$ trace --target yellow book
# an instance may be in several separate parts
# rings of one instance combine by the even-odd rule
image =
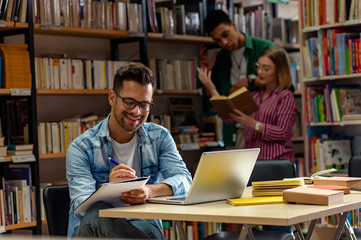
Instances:
[[[257,197],[245,198],[227,199],[226,201],[227,203],[235,206],[254,205],[269,204],[273,204],[284,203],[283,198],[282,196],[266,196],[264,197]]]
[[[304,185],[304,181],[303,179],[295,178],[293,179],[276,180],[268,181],[264,181],[252,182],[252,187],[253,189],[262,188],[260,189],[267,188],[273,188],[282,187],[280,188],[297,186],[302,186]]]
[[[295,178],[293,179],[276,180],[270,181],[266,181],[252,182],[252,195],[255,196],[263,196],[278,195],[282,195],[283,190],[296,187],[303,186],[304,186],[304,179]]]

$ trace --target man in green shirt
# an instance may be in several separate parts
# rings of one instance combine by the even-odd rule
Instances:
[[[228,95],[232,92],[242,87],[247,87],[251,92],[257,87],[257,80],[255,76],[257,72],[254,66],[263,51],[275,45],[268,40],[252,37],[244,33],[239,32],[234,22],[230,20],[229,16],[221,10],[214,10],[208,14],[204,22],[205,30],[223,50],[215,52],[211,58],[206,55],[206,47],[201,46],[200,53],[200,67],[212,71],[211,79],[219,94],[224,95]],[[243,129],[239,128],[234,124],[223,123],[223,139],[226,146],[236,146],[238,148],[242,148],[244,144],[243,137]],[[206,91],[206,93],[210,98],[213,94]],[[237,145],[236,142],[236,131],[237,133]]]

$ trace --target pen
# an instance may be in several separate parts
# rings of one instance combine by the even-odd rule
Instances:
[[[119,163],[113,159],[113,158],[108,155],[108,160],[110,160],[113,164],[118,165],[119,165]],[[135,174],[134,177],[134,178],[138,178]]]
[[[120,164],[108,155],[108,160],[109,160],[116,165],[118,165]]]

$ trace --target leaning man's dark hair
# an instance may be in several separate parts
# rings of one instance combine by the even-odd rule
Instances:
[[[231,25],[231,21],[229,17],[224,11],[220,10],[214,10],[209,13],[208,14],[204,21],[205,30],[208,34],[214,30],[218,25],[222,23],[226,25]]]
[[[114,77],[113,91],[118,92],[123,88],[123,82],[129,80],[135,81],[143,85],[152,84],[153,90],[155,87],[155,82],[153,74],[151,70],[147,67],[141,63],[130,63],[130,64],[120,67],[117,71]]]

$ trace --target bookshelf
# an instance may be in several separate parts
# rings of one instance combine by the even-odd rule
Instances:
[[[353,145],[354,137],[359,136],[361,120],[356,118],[352,120],[344,120],[343,115],[353,114],[345,112],[346,108],[340,104],[339,100],[342,96],[338,89],[354,88],[356,92],[360,83],[360,73],[357,69],[358,63],[355,59],[356,53],[359,48],[359,43],[361,28],[361,16],[357,9],[353,14],[350,6],[344,5],[343,11],[335,6],[323,11],[326,7],[321,6],[319,12],[311,13],[304,5],[306,1],[299,1],[299,13],[300,17],[299,28],[300,35],[302,95],[305,128],[304,129],[304,146],[306,169],[307,176],[316,171],[322,170],[322,161],[325,161],[327,152],[324,148],[330,140],[347,140],[350,144],[350,148],[337,149],[348,153],[341,157],[342,163],[346,161],[346,165],[339,167],[346,167],[349,160],[354,154],[354,148],[359,147]],[[358,8],[359,1],[350,1],[350,5],[355,4],[354,10]],[[345,39],[353,33],[357,34],[354,40]],[[349,59],[341,57],[347,52]],[[312,110],[317,103],[320,103],[317,109]],[[330,4],[332,1],[326,1],[321,4]],[[349,41],[351,48],[346,45]],[[324,40],[329,38],[329,42]]]
[[[31,77],[23,75],[23,84],[31,85],[25,89],[12,89],[0,88],[0,112],[2,133],[5,138],[5,145],[16,144],[25,144],[25,138],[15,138],[13,134],[13,123],[18,123],[20,127],[27,125],[27,130],[23,131],[28,137],[28,142],[34,144],[33,153],[35,160],[30,162],[15,163],[11,156],[5,156],[0,163],[0,173],[2,184],[10,179],[8,166],[17,168],[21,167],[28,171],[28,180],[24,182],[29,186],[30,193],[28,195],[30,201],[28,206],[30,218],[25,219],[25,214],[22,216],[18,215],[11,224],[7,219],[1,224],[5,230],[11,232],[15,230],[29,230],[34,234],[41,234],[40,216],[39,183],[39,166],[37,144],[37,117],[35,80],[34,76],[35,74],[33,61],[34,55],[34,41],[32,15],[32,1],[28,0],[23,6],[21,23],[12,21],[14,16],[11,16],[11,21],[0,20],[0,42],[7,44],[26,44],[26,49],[30,62],[23,61],[23,65],[30,69]],[[13,109],[9,108],[9,102],[17,103],[22,102],[24,109],[24,115],[25,119],[20,119],[18,115],[12,115]],[[3,69],[2,74],[9,74],[11,73]],[[4,66],[6,59],[2,58],[2,68]],[[7,79],[2,75],[2,85]],[[14,189],[14,196],[21,192]],[[23,199],[22,203],[25,211],[25,200]],[[24,14],[26,15],[26,23],[25,21]],[[12,216],[7,213],[5,216]],[[22,71],[19,66],[18,71]],[[15,178],[19,180],[24,178]],[[19,41],[13,40],[20,39]],[[32,184],[29,184],[31,180]],[[32,203],[33,207],[30,207]]]

